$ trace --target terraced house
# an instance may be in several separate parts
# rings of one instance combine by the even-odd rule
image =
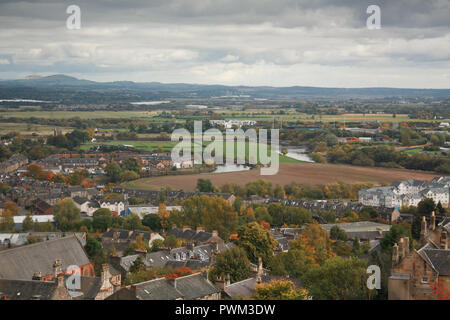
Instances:
[[[394,183],[390,186],[384,187],[376,187],[368,189],[361,189],[358,194],[360,203],[366,206],[394,208],[399,208],[403,206],[417,206],[419,202],[425,198],[432,198],[436,204],[440,202],[444,208],[448,208],[450,201],[450,176],[445,177],[436,177],[430,182],[426,181],[414,180],[413,179]]]

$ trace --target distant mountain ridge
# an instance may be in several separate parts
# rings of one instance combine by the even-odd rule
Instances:
[[[41,76],[33,75],[25,79],[9,80],[0,80],[0,89],[17,88],[22,88],[52,89],[63,88],[66,90],[79,90],[83,91],[100,90],[106,91],[113,90],[123,90],[135,92],[158,92],[173,93],[177,95],[189,93],[198,95],[202,97],[233,94],[267,98],[274,97],[361,97],[403,97],[407,98],[416,97],[429,97],[450,98],[450,89],[418,89],[377,87],[369,88],[340,88],[299,86],[283,87],[259,86],[237,86],[173,83],[169,84],[157,82],[140,83],[129,81],[99,82],[81,79],[61,74],[47,76]]]

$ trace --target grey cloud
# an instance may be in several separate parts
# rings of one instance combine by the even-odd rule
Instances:
[[[309,85],[340,85],[339,77],[353,79],[348,70],[355,72],[354,84],[372,85],[377,77],[399,87],[399,81],[411,86],[418,86],[422,83],[439,87],[450,87],[449,78],[438,70],[448,70],[450,62],[450,0],[337,0],[333,1],[317,0],[306,1],[294,0],[138,0],[122,1],[100,0],[73,0],[11,1],[0,1],[0,77],[37,73],[54,73],[83,74],[92,78],[114,80],[119,77],[124,80],[161,80],[183,82],[222,82],[244,84],[256,81],[269,81],[273,85],[310,79]],[[82,10],[82,30],[70,31],[65,28],[66,9],[69,4],[78,4]],[[370,31],[365,28],[367,16],[366,9],[371,3],[381,6],[382,30]],[[319,72],[328,73],[321,80],[315,75],[306,78],[298,72]],[[425,74],[437,71],[433,76],[412,79],[411,74]],[[365,80],[360,80],[369,73]]]

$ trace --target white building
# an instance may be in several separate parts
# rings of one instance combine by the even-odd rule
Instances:
[[[417,206],[420,201],[425,198],[432,198],[436,204],[440,202],[444,208],[448,208],[450,203],[450,177],[436,177],[431,182],[416,180],[413,179],[394,183],[388,187],[378,187],[360,190],[358,194],[360,203],[366,206],[373,206],[377,207],[382,206],[390,208],[399,208],[403,206]]]

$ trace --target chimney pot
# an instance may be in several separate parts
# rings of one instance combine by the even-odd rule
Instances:
[[[34,273],[32,279],[32,280],[36,280],[41,281],[42,279],[42,273],[40,272],[36,272],[38,273]]]
[[[431,230],[435,230],[436,220],[435,213],[433,210],[430,220],[430,228]]]
[[[196,233],[203,232],[204,232],[204,228],[200,226],[199,225],[196,229]]]

